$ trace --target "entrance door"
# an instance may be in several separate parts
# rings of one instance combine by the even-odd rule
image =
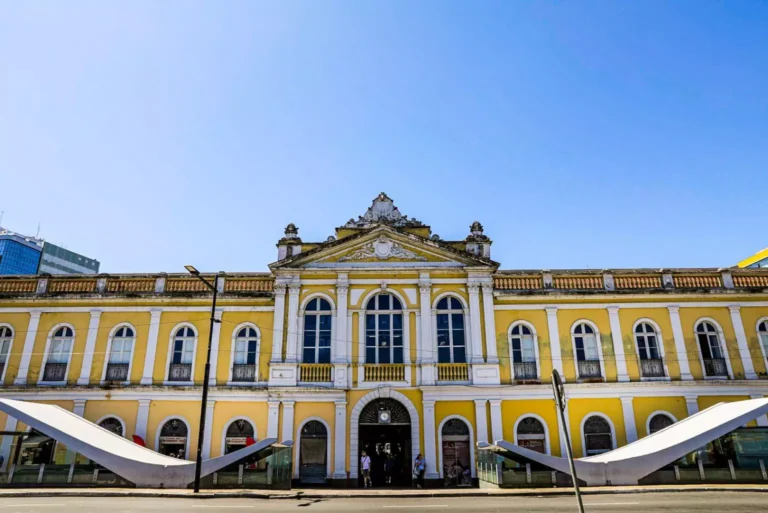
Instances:
[[[391,399],[379,399],[368,404],[361,413],[359,422],[358,469],[359,467],[358,485],[362,487],[362,468],[359,463],[363,450],[371,459],[371,478],[373,487],[387,487],[410,486],[412,477],[410,416],[406,408],[400,403]]]
[[[441,434],[442,442],[442,457],[444,486],[448,487],[465,486],[471,486],[471,458],[470,453],[472,449],[471,445],[469,428],[462,420],[453,418],[447,421],[443,426]]]
[[[327,430],[321,422],[312,420],[308,422],[303,426],[300,436],[299,459],[299,480],[301,484],[325,484],[327,473],[327,449],[328,435]]]
[[[163,425],[159,439],[159,443],[158,452],[162,454],[180,459],[186,459],[186,448],[188,431],[185,423],[178,419],[171,419]]]

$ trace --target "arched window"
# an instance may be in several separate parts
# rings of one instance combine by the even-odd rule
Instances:
[[[171,419],[164,424],[161,429],[159,440],[158,452],[165,455],[175,457],[181,459],[186,459],[188,429],[186,423],[179,419]]]
[[[594,328],[586,323],[580,323],[573,329],[573,339],[576,355],[578,374],[579,378],[600,378],[602,375],[597,337]]]
[[[43,381],[50,382],[65,382],[67,369],[74,339],[74,333],[72,329],[66,325],[57,329],[51,339],[48,353],[43,375]]]
[[[196,334],[193,328],[186,326],[181,326],[175,333],[173,341],[173,347],[169,372],[169,381],[185,382],[192,380],[192,370],[194,358],[196,339]]]
[[[759,323],[758,328],[758,336],[764,350],[764,354],[768,355],[768,320],[764,320]]]
[[[0,326],[0,380],[3,378],[6,365],[10,350],[10,348],[13,338],[13,332],[11,328],[7,326]],[[0,385],[2,384],[1,380]]]
[[[328,301],[322,298],[313,298],[307,305],[304,314],[304,329],[303,352],[302,362],[307,363],[330,363],[331,359],[331,339],[332,317],[331,307]]]
[[[239,419],[234,421],[228,426],[225,437],[225,455],[238,450],[254,442],[255,440],[255,431],[253,425],[245,419]]]
[[[471,486],[471,466],[470,449],[472,451],[469,426],[459,418],[453,418],[446,421],[443,425],[441,433],[442,447],[442,458],[444,485],[448,487],[455,486]]]
[[[402,305],[399,299],[391,294],[381,293],[370,299],[366,307],[366,364],[403,364],[403,331],[402,326],[403,320]]]
[[[674,424],[674,420],[667,415],[661,414],[656,414],[650,419],[648,427],[649,434],[652,434],[668,427]]]
[[[587,456],[594,455],[609,451],[613,449],[613,438],[610,424],[602,417],[594,415],[585,420],[584,427],[585,452]]]
[[[128,380],[130,364],[135,340],[135,334],[133,329],[128,326],[122,326],[115,332],[111,341],[109,357],[105,379],[107,381],[112,381],[123,382]]]
[[[316,420],[309,420],[302,428],[300,434],[299,453],[298,457],[299,461],[299,479],[302,484],[325,484],[327,475],[328,453],[328,431],[323,423]]]
[[[445,297],[440,300],[437,305],[437,331],[438,363],[466,363],[466,351],[465,332],[464,313],[462,305],[458,299],[453,297]]]
[[[722,345],[719,334],[715,326],[711,322],[703,321],[696,326],[696,334],[702,356],[705,376],[711,376],[724,377],[728,376],[728,370]]]
[[[117,435],[122,437],[124,435],[123,430],[123,426],[121,422],[117,419],[113,417],[109,417],[99,422],[99,426]]]
[[[524,324],[515,324],[510,331],[510,342],[512,355],[514,379],[519,380],[534,379],[538,379],[538,373],[536,361],[536,352],[534,335],[530,327]]]
[[[255,328],[251,326],[245,326],[237,331],[234,343],[233,368],[232,380],[236,382],[251,382],[256,381],[257,370],[258,344],[258,334]]]
[[[654,327],[649,322],[639,322],[635,328],[635,338],[638,350],[642,377],[665,377],[665,372],[663,362],[661,358],[658,335]]]
[[[546,435],[544,425],[537,419],[533,417],[525,417],[518,423],[516,437],[517,441],[517,445],[544,454],[547,452],[546,443]]]

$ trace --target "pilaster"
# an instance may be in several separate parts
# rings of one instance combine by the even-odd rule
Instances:
[[[288,307],[287,334],[286,337],[286,363],[298,363],[298,320],[299,296],[301,287],[300,283],[293,282],[288,285],[289,294]]]
[[[278,438],[279,414],[280,401],[268,401],[268,417],[267,434],[267,438]],[[277,441],[281,442],[280,440]]]
[[[439,479],[439,472],[437,467],[436,448],[436,441],[435,437],[436,433],[435,424],[435,401],[423,401],[424,421],[424,453],[426,468],[425,479]]]
[[[209,385],[214,386],[217,384],[217,377],[218,357],[220,349],[221,327],[221,321],[223,312],[223,308],[216,308],[214,312],[214,318],[217,322],[213,322],[213,329],[211,345],[210,373],[209,378]],[[223,278],[219,278],[220,283]]]
[[[26,385],[29,371],[29,367],[39,324],[41,314],[42,310],[30,310],[30,317],[26,334],[20,362],[19,366],[19,370],[14,381],[14,385]]]
[[[691,375],[689,362],[685,344],[685,340],[680,319],[679,312],[680,307],[676,305],[668,306],[675,346],[677,359],[679,364],[681,380],[693,380],[693,376]]]
[[[566,438],[563,424],[560,413],[556,412],[558,427],[559,431],[560,447],[560,454],[563,458],[567,457]],[[564,415],[566,423],[565,427],[569,430],[567,434],[570,439],[573,440],[573,434],[570,428],[570,421],[569,410],[568,406],[569,400],[568,398],[564,398],[565,407],[564,411]],[[574,457],[576,456],[574,453]]]
[[[638,437],[633,405],[633,397],[620,397],[622,405],[623,417],[627,442],[629,444],[637,441]]]
[[[489,399],[490,407],[491,426],[492,440],[494,443],[498,440],[503,440],[503,420],[501,406],[502,401],[499,399]]]
[[[420,301],[420,339],[417,343],[419,359],[418,363],[421,363],[421,384],[429,386],[435,384],[437,378],[434,364],[437,360],[436,350],[434,338],[432,331],[431,294],[431,290],[432,284],[428,273],[421,273],[419,281]]]
[[[156,355],[161,314],[161,310],[157,308],[150,309],[150,322],[148,334],[147,346],[142,375],[140,385],[152,385],[153,381],[153,373]]]
[[[147,443],[147,431],[149,411],[151,400],[147,399],[138,399],[138,408],[136,420],[135,435],[139,437]]]
[[[86,399],[73,399],[73,413],[80,417],[84,417],[85,409],[87,401]]]
[[[481,399],[479,400],[474,400],[475,407],[476,431],[476,442],[489,442],[488,426],[487,419],[487,399]]]
[[[481,316],[479,294],[481,285],[477,282],[469,282],[468,286],[470,313],[470,330],[471,350],[470,363],[475,364],[480,364],[484,363],[483,357],[482,344],[481,322],[480,317]]]
[[[493,279],[489,277],[481,283],[483,300],[483,305],[485,332],[486,362],[492,364],[499,364],[499,359],[497,354],[496,333],[493,299]]]
[[[558,320],[556,307],[546,307],[545,310],[547,315],[547,319],[549,335],[549,339],[553,368],[558,371],[564,382],[565,378],[563,370],[563,363],[560,342]]]
[[[78,385],[84,386],[90,384],[90,376],[98,333],[100,317],[103,311],[96,309],[90,310],[90,317],[85,349],[79,377],[77,381]]]
[[[347,448],[346,437],[346,401],[335,401],[335,408],[334,437],[334,467],[332,479],[346,479],[346,452]]]
[[[748,345],[748,343],[740,312],[740,307],[736,305],[730,305],[729,309],[732,322],[742,363],[744,371],[744,377],[747,379],[757,379],[757,375],[755,371]]]
[[[687,395],[685,398],[687,411],[689,417],[699,412],[698,397],[696,396]]]
[[[294,423],[295,401],[282,401],[283,412],[282,417],[282,434],[279,441],[281,442],[289,440],[294,440],[293,427],[294,429]]]
[[[617,372],[617,378],[619,382],[626,382],[630,380],[627,372],[626,355],[623,347],[622,334],[619,316],[618,314],[619,310],[619,306],[608,306],[607,309],[609,316],[615,361]]]
[[[271,362],[278,363],[283,361],[283,337],[284,325],[286,284],[277,280],[274,285],[275,305],[273,325],[273,342]]]
[[[215,400],[207,400],[205,412],[205,430],[203,442],[202,453],[203,461],[210,458],[212,434],[213,420],[214,416]]]

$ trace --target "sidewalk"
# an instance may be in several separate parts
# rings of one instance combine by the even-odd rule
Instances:
[[[573,495],[573,490],[569,488],[459,489],[428,489],[420,490],[402,489],[398,490],[352,489],[341,490],[335,489],[296,489],[283,491],[277,490],[205,490],[196,495],[190,490],[129,489],[125,488],[0,488],[0,499],[8,497],[126,497],[207,499],[222,498],[289,499],[334,499],[379,497],[400,498],[423,497],[483,497],[530,496],[558,496]],[[768,485],[736,484],[713,484],[711,485],[671,485],[596,487],[582,488],[582,495],[684,492],[768,492]]]

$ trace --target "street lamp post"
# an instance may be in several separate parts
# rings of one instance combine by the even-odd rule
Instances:
[[[215,276],[213,284],[200,275],[199,271],[193,265],[185,265],[186,270],[205,284],[213,292],[208,343],[204,373],[200,419],[198,435],[198,439],[194,485],[194,493],[199,493],[201,474],[203,442],[205,434],[206,422],[206,413],[209,384],[211,352],[214,324],[222,321],[215,319],[215,312],[218,289],[218,274]]]
[[[552,372],[552,383],[556,406],[559,412],[562,429],[561,437],[562,435],[565,442],[565,446],[578,507],[580,513],[584,513],[584,509],[579,487],[572,450],[571,443],[568,432],[567,421],[565,414],[566,403],[565,402],[565,390],[562,380],[558,371],[555,368]]]

